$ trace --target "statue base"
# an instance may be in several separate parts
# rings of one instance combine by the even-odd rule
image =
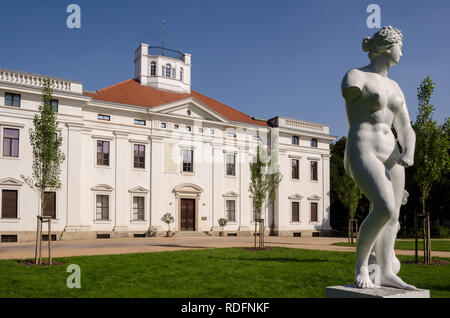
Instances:
[[[359,288],[355,285],[344,285],[340,286],[334,286],[326,287],[326,298],[430,298],[430,291],[421,289],[413,291],[382,286],[382,287],[371,289],[363,289]]]

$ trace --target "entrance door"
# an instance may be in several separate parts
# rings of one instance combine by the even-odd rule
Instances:
[[[181,199],[180,222],[181,220],[180,229],[182,231],[195,231],[195,199]]]

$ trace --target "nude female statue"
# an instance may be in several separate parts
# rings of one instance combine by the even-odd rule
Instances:
[[[406,283],[396,275],[400,269],[400,264],[394,253],[394,245],[399,225],[398,221],[400,209],[404,195],[405,176],[404,167],[413,165],[415,145],[415,134],[412,128],[403,92],[396,82],[387,77],[388,67],[398,64],[402,54],[402,36],[401,31],[390,26],[386,26],[371,37],[363,39],[363,51],[368,52],[371,63],[364,67],[349,70],[342,81],[342,94],[346,102],[347,118],[349,125],[348,139],[345,152],[344,165],[347,172],[371,203],[370,213],[362,223],[357,243],[356,256],[355,282],[359,288],[376,288],[369,275],[369,263],[378,264],[379,285],[413,290],[417,288]],[[392,124],[397,132],[397,141],[391,130]]]

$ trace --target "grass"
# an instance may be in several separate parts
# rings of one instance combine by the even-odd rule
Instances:
[[[450,240],[442,240],[432,239],[431,241],[431,245],[432,251],[450,251]],[[415,248],[415,241],[413,240],[397,240],[395,245],[395,249],[412,250],[416,249]],[[342,246],[351,246],[356,247],[356,243],[353,244],[344,242],[336,242],[338,243],[333,243],[333,245]],[[423,251],[423,241],[419,240],[418,243],[418,249]]]
[[[355,252],[335,252],[282,248],[278,247],[262,251],[251,251],[239,248],[214,249],[134,254],[75,257],[55,259],[65,265],[51,266],[26,266],[15,260],[0,261],[0,297],[181,297],[227,297],[259,298],[263,297],[278,298],[325,297],[325,286],[339,285],[352,283],[355,258]],[[450,297],[450,265],[423,265],[403,264],[399,275],[407,282],[425,289],[431,289],[431,297]],[[81,269],[81,289],[68,289],[65,281],[70,273],[66,273],[66,269],[69,264],[78,264]],[[399,256],[401,261],[412,260],[412,257]]]

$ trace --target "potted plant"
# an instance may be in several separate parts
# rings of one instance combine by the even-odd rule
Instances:
[[[219,232],[219,235],[222,236],[224,235],[224,228],[226,225],[228,221],[226,221],[228,220],[224,218],[220,218],[218,221],[218,222],[222,229],[223,230]]]
[[[166,234],[166,238],[167,237],[171,236],[170,225],[172,223],[174,223],[174,218],[170,213],[165,213],[161,219],[161,221],[167,224],[168,226],[168,230]]]

